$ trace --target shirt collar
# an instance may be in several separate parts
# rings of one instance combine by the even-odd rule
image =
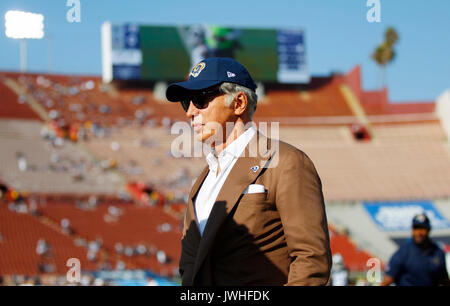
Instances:
[[[231,143],[216,157],[216,153],[214,149],[207,155],[206,160],[208,164],[211,171],[217,171],[218,157],[220,161],[227,156],[233,157],[234,158],[238,158],[242,153],[256,132],[256,129],[252,126],[242,134]]]

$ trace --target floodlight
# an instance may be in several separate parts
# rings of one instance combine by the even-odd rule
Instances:
[[[28,12],[13,10],[11,10],[5,13],[5,33],[7,37],[15,39],[20,39],[20,53],[21,69],[24,73],[26,71],[27,63],[27,52],[26,39],[42,39],[44,36],[44,16],[41,14],[37,14]]]
[[[20,11],[13,11],[8,11],[5,15],[5,32],[7,37],[17,39],[42,39],[44,36],[44,17],[42,14],[38,14]]]

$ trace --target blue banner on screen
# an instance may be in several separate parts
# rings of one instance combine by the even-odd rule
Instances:
[[[306,66],[304,42],[304,34],[302,30],[277,30],[278,52],[278,81],[282,83],[309,82],[309,74]]]
[[[141,78],[142,53],[140,49],[139,26],[132,24],[126,24],[124,25],[116,25],[112,26],[112,52],[111,56],[113,71],[113,75],[115,79],[130,80],[137,80]]]
[[[364,206],[371,217],[381,230],[386,231],[409,231],[411,228],[413,218],[416,214],[425,213],[430,220],[432,229],[450,229],[450,223],[435,207],[431,201],[410,201],[408,202],[365,202]]]

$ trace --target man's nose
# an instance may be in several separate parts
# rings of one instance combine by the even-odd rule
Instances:
[[[188,118],[192,118],[196,115],[198,114],[198,110],[190,100],[190,102],[189,107],[186,113],[186,115]]]

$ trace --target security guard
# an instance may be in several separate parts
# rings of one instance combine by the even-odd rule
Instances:
[[[427,286],[450,285],[445,263],[445,254],[429,237],[429,233],[431,229],[430,221],[424,213],[414,216],[412,223],[412,239],[403,245],[392,257],[387,267],[385,276],[381,286],[387,286],[393,283],[399,286]]]

